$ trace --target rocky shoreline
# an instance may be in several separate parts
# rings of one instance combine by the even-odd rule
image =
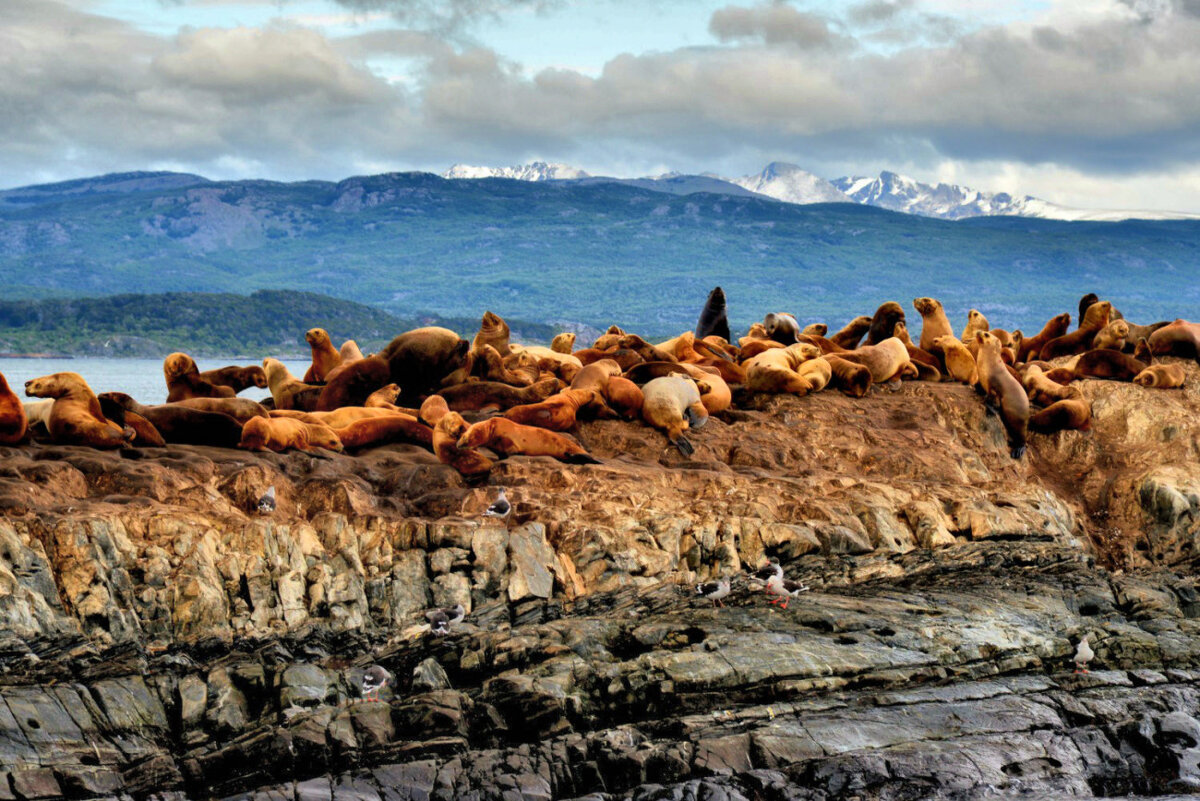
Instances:
[[[110,452],[42,445],[3,449],[0,499],[0,798],[509,799],[869,799],[1184,795],[1200,791],[1200,601],[1195,588],[1200,528],[1200,370],[1189,362],[1187,390],[1162,392],[1104,380],[1079,382],[1093,409],[1093,430],[1032,437],[1027,459],[1010,459],[1002,425],[966,386],[913,382],[853,399],[836,394],[747,397],[691,437],[696,453],[686,460],[654,430],[612,421],[581,423],[578,438],[602,464],[582,467],[520,455],[497,463],[486,487],[470,487],[425,449],[398,444],[329,459],[183,446]],[[691,583],[757,566],[770,556],[813,589],[779,611],[738,581],[723,610],[692,596]],[[469,617],[441,639],[427,632],[424,609],[463,602]],[[361,671],[379,663],[398,678],[379,703],[357,697]],[[1097,654],[1092,674],[1071,673],[1074,642],[1089,632]],[[502,485],[515,510],[504,523],[479,516]],[[269,484],[279,492],[275,515],[255,515],[255,501]]]

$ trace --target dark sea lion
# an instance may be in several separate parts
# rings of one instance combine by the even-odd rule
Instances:
[[[1111,304],[1105,300],[1087,305],[1080,327],[1076,330],[1051,340],[1044,345],[1040,352],[1040,359],[1049,360],[1059,356],[1080,354],[1090,349],[1096,335],[1110,322]]]
[[[1079,303],[1079,321],[1080,327],[1084,326],[1086,310],[1100,300],[1095,293],[1088,293],[1082,297]],[[1112,321],[1124,319],[1122,314],[1114,307],[1110,306],[1109,320]]]
[[[167,402],[199,397],[232,397],[237,394],[232,387],[213,384],[201,378],[195,361],[187,354],[180,352],[169,354],[164,360],[163,369],[168,392]]]
[[[848,350],[854,350],[862,338],[869,330],[873,321],[873,317],[859,316],[850,321],[846,326],[831,336],[829,340],[839,347]]]
[[[439,327],[426,327],[412,330],[396,336],[378,355],[389,363],[390,381],[396,383],[401,387],[401,397],[412,403],[441,387],[444,380],[453,373],[469,366],[470,342],[459,337],[455,332]]]
[[[1191,322],[1181,319],[1176,320],[1154,331],[1148,339],[1150,350],[1156,355],[1173,355],[1196,359],[1200,363],[1200,323]]]
[[[1091,426],[1091,405],[1077,388],[1070,388],[1068,397],[1053,403],[1044,409],[1030,416],[1028,426],[1029,430],[1040,433],[1051,433],[1062,430],[1089,430]]]
[[[1067,333],[1069,329],[1070,315],[1064,312],[1055,316],[1048,321],[1037,335],[1022,340],[1018,349],[1016,361],[1024,362],[1031,358],[1037,358],[1041,352],[1042,348],[1050,341]]]
[[[162,447],[167,444],[159,431],[147,420],[135,412],[127,410],[108,397],[101,395],[98,399],[106,418],[115,424],[133,429],[135,435],[130,444],[137,447]]]
[[[694,332],[695,338],[699,340],[711,335],[719,336],[726,340],[730,339],[731,335],[726,312],[727,306],[725,293],[719,285],[710,292],[700,315]]]
[[[1094,349],[1080,355],[1072,369],[1076,378],[1093,378],[1132,382],[1137,375],[1150,366],[1122,352],[1110,349]]]
[[[851,397],[860,398],[865,396],[869,390],[872,383],[871,370],[865,366],[842,358],[835,354],[827,354],[822,357],[829,363],[832,370],[831,385],[843,393]]]
[[[248,366],[239,366],[233,365],[199,373],[200,379],[216,386],[226,386],[232,388],[236,394],[250,387],[267,388],[267,382],[265,373],[262,367],[256,365]]]
[[[167,443],[176,444],[206,445],[230,448],[236,447],[241,439],[242,425],[232,417],[226,414],[195,409],[177,404],[168,404],[153,406],[142,405],[125,393],[103,393],[104,397],[112,400],[125,409],[139,414],[153,425]]]
[[[269,416],[268,410],[256,401],[244,398],[194,398],[176,402],[176,404],[205,411],[216,412],[227,414],[243,424],[253,417],[264,417]]]
[[[505,410],[514,406],[540,402],[558,391],[560,385],[557,379],[548,379],[527,387],[515,387],[497,382],[469,382],[441,389],[436,393],[445,399],[450,409],[454,411],[475,411],[487,408]]]
[[[895,302],[889,301],[882,304],[877,310],[871,321],[867,334],[866,345],[876,345],[891,337],[895,336],[895,324],[906,321],[905,314],[901,306]]]
[[[357,406],[366,405],[366,401],[373,393],[392,382],[390,366],[384,358],[376,355],[360,359],[344,365],[334,374],[328,384],[319,390],[318,398],[314,406],[314,411],[330,411],[346,406]]]
[[[767,337],[773,341],[786,345],[797,343],[801,330],[795,317],[789,313],[783,312],[773,312],[766,315],[763,322]]]

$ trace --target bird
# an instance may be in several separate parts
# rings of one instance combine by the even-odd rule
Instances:
[[[721,606],[725,606],[721,600],[729,594],[731,586],[728,578],[704,583],[696,585],[696,595],[712,600],[714,607]]]
[[[443,636],[449,633],[449,626],[463,620],[465,616],[465,610],[462,604],[458,604],[454,607],[433,609],[425,613],[426,619],[430,622],[432,634]]]
[[[504,488],[500,488],[497,499],[484,511],[483,516],[496,517],[503,519],[509,515],[512,509],[511,505],[506,497]]]
[[[1075,673],[1088,673],[1087,664],[1094,658],[1094,652],[1088,642],[1088,635],[1084,635],[1080,641],[1074,656],[1074,661],[1076,669]]]
[[[767,581],[767,593],[776,597],[771,601],[772,605],[778,605],[783,609],[787,609],[790,598],[809,589],[806,585],[799,582],[788,580],[783,577],[782,568]]]
[[[377,664],[373,664],[364,670],[361,686],[361,694],[364,699],[374,701],[379,701],[378,693],[385,687],[392,683],[393,677],[391,673]]]
[[[782,567],[776,562],[769,562],[767,565],[749,574],[749,580],[761,583],[769,582],[771,578],[778,575],[782,578]]]
[[[258,513],[264,515],[268,515],[275,511],[276,507],[276,493],[274,485],[271,485],[263,495],[258,499],[256,508]]]

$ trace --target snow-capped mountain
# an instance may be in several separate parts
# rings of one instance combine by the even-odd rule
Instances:
[[[453,165],[441,177],[449,179],[465,179],[504,178],[527,181],[538,181],[589,178],[588,173],[565,164],[536,161],[529,164],[501,168],[460,164]]]
[[[756,193],[789,203],[800,204],[849,202],[850,198],[835,185],[792,164],[780,162],[773,162],[756,175],[733,179],[730,182]]]

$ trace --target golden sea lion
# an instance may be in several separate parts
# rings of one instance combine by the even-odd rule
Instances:
[[[941,337],[953,336],[953,330],[941,302],[931,297],[921,297],[913,300],[914,309],[922,316],[922,327],[918,345],[922,349],[928,352],[935,352],[935,340]]]
[[[828,332],[828,326],[823,323],[813,323],[804,327],[800,334],[812,336],[825,337]]]
[[[342,426],[334,428],[334,432],[345,448],[352,449],[378,446],[394,442],[404,442],[416,444],[432,449],[433,445],[433,432],[432,428],[405,414],[390,414],[385,416],[369,417],[359,419]]]
[[[1130,325],[1123,320],[1113,320],[1096,334],[1092,345],[1093,349],[1110,349],[1123,350],[1126,343],[1126,339],[1130,332]]]
[[[98,399],[86,382],[79,374],[71,372],[59,372],[30,380],[25,383],[26,396],[55,399],[45,422],[49,435],[56,444],[86,445],[96,448],[120,448],[136,436],[133,428],[123,428],[108,420],[104,415]]]
[[[471,345],[472,352],[478,351],[485,346],[492,346],[502,357],[510,355],[510,330],[508,325],[502,318],[490,311],[486,311],[481,319],[480,327]]]
[[[988,401],[996,407],[1007,432],[1010,446],[1010,455],[1017,460],[1024,454],[1030,413],[1028,396],[1020,381],[1012,375],[1008,366],[1004,364],[1000,354],[1001,346],[1000,341],[988,331],[975,331],[975,337],[980,346],[976,360],[979,385]]]
[[[588,410],[593,417],[616,417],[616,413],[609,409],[600,391],[593,389],[566,389],[538,403],[515,406],[510,408],[503,413],[504,418],[523,425],[537,427],[553,431],[565,431],[575,427],[578,415],[583,410]]]
[[[237,447],[249,450],[282,452],[286,450],[293,449],[309,453],[316,453],[320,447],[340,452],[343,447],[335,432],[327,426],[308,423],[292,418],[268,418],[254,417],[242,427],[242,435]]]
[[[17,395],[10,388],[4,375],[0,372],[0,445],[14,445],[24,440],[28,427],[28,421],[24,405]]]
[[[990,327],[987,319],[982,313],[975,309],[970,309],[968,313],[968,320],[962,334],[959,338],[965,345],[976,341],[974,334],[979,331],[988,331]]]
[[[1062,313],[1051,318],[1037,335],[1023,340],[1017,352],[1017,362],[1024,362],[1031,358],[1037,358],[1040,354],[1043,347],[1050,341],[1066,334],[1069,329],[1070,319],[1069,313]]]
[[[870,370],[873,383],[881,383],[898,378],[919,378],[919,371],[909,357],[907,347],[897,337],[891,337],[873,345],[864,345],[853,351],[836,354],[840,358],[866,366]]]
[[[627,334],[618,340],[618,346],[636,351],[645,361],[678,361],[673,354],[668,352],[649,343],[637,335]]]
[[[851,321],[842,329],[828,338],[839,347],[849,350],[855,349],[864,335],[869,331],[873,321],[873,317],[863,316],[858,316]]]
[[[365,358],[363,354],[355,340],[346,340],[339,349],[339,354],[342,364],[347,364]]]
[[[468,429],[468,425],[458,412],[436,410],[437,404],[432,404],[430,412],[439,411],[433,430],[433,450],[441,462],[455,468],[467,481],[479,481],[486,477],[494,465],[491,460],[473,449],[459,448],[457,444],[460,438]],[[423,415],[425,411],[424,405],[422,409]]]
[[[942,355],[942,360],[948,373],[953,380],[973,386],[977,380],[975,358],[967,347],[955,336],[950,334],[938,337],[933,342],[934,349]]]
[[[237,394],[232,387],[213,384],[201,378],[195,361],[187,354],[180,352],[169,354],[164,360],[163,369],[168,391],[167,402],[199,397],[232,397]]]
[[[312,328],[306,332],[305,339],[310,346],[312,362],[302,380],[307,383],[322,383],[328,380],[330,373],[342,363],[340,351],[334,348],[328,333],[323,328]]]
[[[633,382],[621,376],[613,376],[608,381],[603,391],[605,399],[609,406],[623,418],[629,420],[640,418],[644,402],[644,398],[641,388]]]
[[[806,343],[797,343],[791,346],[765,350],[743,364],[746,371],[746,388],[754,392],[775,393],[785,393],[804,395],[813,390],[813,384],[798,372],[802,364],[821,355],[818,347]]]
[[[682,433],[690,428],[700,428],[707,422],[708,414],[701,401],[701,388],[690,378],[678,375],[673,375],[652,379],[642,388],[644,399],[642,411],[643,420],[650,425],[664,431],[669,442],[685,456],[691,456],[695,449]]]
[[[575,464],[594,464],[599,462],[576,442],[560,434],[538,427],[522,425],[504,417],[495,417],[472,425],[461,435],[456,444],[459,449],[486,447],[504,457],[513,455],[550,456],[564,462]]]
[[[576,340],[576,334],[572,332],[563,332],[556,335],[551,342],[551,350],[560,353],[571,354]]]
[[[263,367],[266,373],[270,391],[277,409],[298,409],[306,405],[298,401],[297,396],[311,391],[318,398],[323,388],[304,383],[295,378],[281,361],[268,357],[263,359]]]
[[[1185,382],[1186,373],[1181,364],[1163,364],[1152,364],[1135,376],[1134,382],[1140,386],[1165,389],[1182,388]]]
[[[622,374],[622,369],[616,361],[609,359],[602,359],[584,366],[570,384],[570,389],[590,389],[602,392],[611,377]]]

